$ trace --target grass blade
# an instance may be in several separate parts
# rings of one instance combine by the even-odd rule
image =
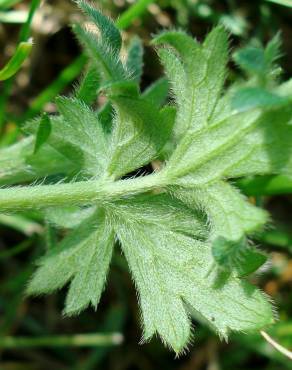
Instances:
[[[1,81],[9,79],[11,77],[19,70],[23,63],[30,53],[32,48],[32,40],[30,40],[26,42],[21,42],[18,46],[15,53],[9,61],[0,71],[0,79]]]
[[[132,22],[144,13],[147,8],[147,6],[153,2],[155,1],[153,0],[138,0],[138,1],[126,10],[120,17],[117,21],[116,26],[121,30],[128,28],[132,23]]]
[[[2,9],[6,9],[13,6],[14,5],[20,2],[22,0],[0,0],[0,8]]]
[[[95,347],[100,346],[119,345],[123,342],[123,337],[121,333],[107,333],[103,334],[78,334],[70,336],[54,336],[32,337],[34,338],[26,337],[19,337],[7,336],[0,338],[0,348],[10,348],[51,347],[69,347],[67,346],[76,347]]]

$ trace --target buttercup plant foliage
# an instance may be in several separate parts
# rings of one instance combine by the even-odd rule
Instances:
[[[90,58],[87,70],[72,96],[56,98],[58,115],[45,115],[26,124],[27,137],[11,147],[1,150],[0,184],[9,185],[44,179],[43,184],[0,189],[0,210],[7,213],[33,208],[41,210],[48,222],[69,230],[63,240],[38,261],[38,266],[27,287],[27,293],[31,295],[50,293],[70,283],[64,310],[65,315],[76,315],[89,306],[96,308],[104,288],[114,247],[118,242],[127,261],[138,293],[143,329],[143,340],[148,341],[155,333],[177,353],[184,350],[192,338],[191,316],[214,329],[222,337],[227,338],[230,331],[257,331],[274,322],[273,309],[268,297],[248,281],[248,276],[265,263],[267,257],[248,242],[248,237],[264,226],[269,219],[267,212],[252,205],[233,184],[234,179],[246,176],[270,174],[292,174],[292,126],[292,82],[280,83],[277,62],[279,54],[279,40],[278,36],[264,48],[249,46],[235,54],[235,61],[246,75],[245,79],[225,89],[228,55],[228,35],[222,26],[215,27],[201,44],[182,31],[166,31],[154,38],[152,42],[157,51],[170,86],[171,100],[166,104],[167,85],[163,78],[141,93],[139,83],[142,72],[142,43],[134,37],[127,50],[127,58],[121,59],[122,38],[113,22],[85,2],[80,0],[79,5],[97,28],[74,25],[74,32]],[[133,172],[157,159],[162,167],[151,174],[133,177]],[[93,109],[98,94],[106,95],[107,101],[101,108]],[[260,62],[264,68],[257,68]]]

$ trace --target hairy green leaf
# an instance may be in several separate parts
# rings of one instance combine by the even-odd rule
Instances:
[[[236,63],[251,77],[256,77],[256,83],[263,86],[267,86],[274,82],[275,78],[279,75],[281,71],[276,63],[281,55],[280,50],[281,42],[280,38],[279,33],[274,36],[274,38],[267,44],[266,49],[258,45],[249,45],[237,51],[232,55]]]
[[[221,92],[222,87],[225,80],[228,44],[227,39],[227,35],[222,26],[217,26],[208,36],[202,46],[198,44],[188,36],[181,33],[166,33],[154,39],[154,43],[168,43],[178,51],[178,56],[171,51],[161,50],[159,54],[166,69],[167,75],[172,85],[175,97],[178,107],[178,113],[175,125],[175,134],[178,139],[189,130],[195,131],[207,126]]]
[[[138,214],[135,198],[124,202],[122,212],[118,211],[120,204],[116,204],[117,208],[113,216],[115,229],[130,267],[139,295],[143,318],[144,328],[143,340],[148,340],[156,333],[160,335],[163,341],[178,353],[184,349],[191,337],[190,322],[188,316],[189,306],[200,314],[202,318],[222,336],[227,336],[229,330],[254,330],[273,322],[272,312],[268,302],[263,295],[252,286],[232,276],[228,277],[224,284],[220,284],[219,277],[209,273],[213,260],[210,249],[207,244],[190,235],[195,231],[192,226],[187,233],[187,223],[185,221],[186,229],[182,231],[177,229],[177,223],[175,219],[164,224],[157,222],[156,207],[152,208],[151,199],[144,203],[152,209],[153,216],[152,220],[148,211],[145,219],[143,204]],[[175,211],[174,204],[170,202],[169,208]],[[133,208],[135,212],[135,217],[131,217]]]
[[[95,98],[96,100],[97,98],[100,82],[100,77],[99,73],[97,73],[96,69],[94,66],[90,65],[87,70],[84,74],[78,86],[76,87],[74,96],[79,100],[80,100],[89,105],[94,102]]]
[[[92,32],[87,31],[78,25],[75,25],[73,29],[77,37],[80,42],[84,47],[89,57],[93,62],[96,66],[100,72],[101,76],[106,80],[118,80],[124,78],[125,72],[121,62],[116,53],[111,50],[106,42],[98,42],[97,36]]]
[[[27,289],[27,293],[37,295],[50,292],[63,287],[69,280],[71,282],[66,301],[66,306],[64,312],[69,315],[77,313],[84,309],[90,304],[96,308],[103,290],[109,265],[111,258],[113,246],[113,233],[109,225],[107,220],[103,214],[96,214],[83,222],[80,227],[70,234],[44,258],[39,261],[39,267],[29,284]]]
[[[78,0],[78,4],[79,6],[95,24],[101,34],[101,38],[103,42],[108,42],[112,49],[117,53],[120,51],[122,42],[120,32],[114,24],[112,20],[104,15],[95,8],[94,8],[85,1],[81,0]]]
[[[33,155],[34,146],[35,146],[33,137],[29,137],[9,147],[1,149],[0,154],[0,185],[8,185],[31,181],[52,175],[60,174],[64,175],[78,171],[77,163],[74,163],[52,147],[46,144],[42,145],[36,155]]]
[[[107,151],[107,141],[102,128],[95,114],[83,103],[76,99],[58,98],[57,103],[58,108],[64,119],[61,123],[62,127],[55,128],[55,134],[59,134],[59,140],[69,143],[83,154],[83,167],[86,172],[95,175],[101,175],[105,167],[107,159],[106,157]]]
[[[113,97],[116,114],[110,146],[110,157],[108,169],[109,174],[118,177],[130,172],[148,163],[157,156],[162,149],[170,135],[173,124],[174,117],[174,113],[172,109],[164,109],[160,111],[147,100],[141,98]]]
[[[207,186],[190,189],[174,189],[173,194],[190,207],[196,209],[203,209],[208,217],[210,232],[209,238],[212,241],[220,236],[230,240],[236,241],[242,238],[244,234],[253,232],[257,230],[267,222],[268,216],[265,211],[250,204],[244,196],[235,188],[226,182],[220,181]]]
[[[126,67],[128,71],[128,72],[132,79],[138,82],[140,82],[141,77],[143,72],[143,47],[140,38],[136,37],[132,38],[132,39],[128,49],[128,54],[126,62]]]
[[[210,126],[195,132],[185,135],[177,146],[168,163],[168,170],[171,176],[176,176],[179,178],[194,172],[194,183],[198,184],[215,179],[222,176],[219,171],[225,168],[233,158],[227,158],[218,165],[221,156],[224,156],[226,151],[230,148],[235,149],[236,145],[256,124],[261,112],[258,110],[250,110],[242,114],[233,115],[216,124]],[[212,169],[214,163],[216,164],[213,172]],[[183,179],[178,181],[184,181],[184,177]]]
[[[193,209],[202,209],[208,217],[209,231],[209,240],[212,245],[212,251],[215,260],[221,268],[230,271],[234,269],[239,276],[250,274],[259,268],[267,259],[256,251],[248,246],[246,239],[244,235],[249,234],[261,228],[267,221],[268,217],[265,211],[252,205],[233,187],[225,182],[221,181],[208,186],[194,189],[174,189],[173,194]],[[250,262],[254,259],[254,265]]]
[[[228,240],[223,237],[219,237],[212,243],[212,253],[215,260],[222,269],[226,271],[231,271],[234,269],[236,270],[238,275],[241,276],[249,275],[255,271],[266,262],[267,258],[265,255],[259,252],[253,247],[247,247],[245,238],[243,238],[237,241]]]

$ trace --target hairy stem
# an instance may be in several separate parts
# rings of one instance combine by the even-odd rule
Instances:
[[[0,190],[0,211],[9,212],[17,210],[23,210],[33,208],[43,208],[53,206],[76,205],[83,205],[95,203],[100,203],[118,199],[124,196],[128,196],[153,190],[167,185],[167,181],[162,172],[138,178],[116,181],[118,182],[111,182],[104,180],[92,180],[65,184],[43,185],[20,187],[13,187]]]

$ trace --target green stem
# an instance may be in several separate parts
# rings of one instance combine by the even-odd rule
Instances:
[[[138,0],[137,2],[132,5],[129,9],[124,12],[116,22],[116,26],[120,29],[122,30],[128,28],[134,20],[144,13],[149,4],[153,3],[155,1],[153,0]]]
[[[26,337],[16,337],[8,336],[0,338],[0,348],[18,348],[41,347],[71,346],[76,347],[92,347],[101,346],[118,345],[122,343],[123,339],[122,334],[118,333],[104,334],[81,334],[69,336],[56,336],[36,337],[32,338]]]
[[[24,42],[22,41],[27,41],[30,35],[30,27],[35,13],[40,4],[40,1],[42,0],[32,0],[30,6],[30,8],[27,20],[21,29],[20,35],[19,37],[19,41]]]
[[[133,179],[122,180],[115,182],[109,182],[104,180],[86,181],[64,184],[44,185],[20,187],[12,187],[0,190],[0,211],[13,212],[18,209],[22,210],[34,208],[36,209],[54,206],[83,205],[95,203],[101,203],[118,199],[125,196],[147,192],[167,185],[166,179],[161,172],[156,174],[140,177]]]

